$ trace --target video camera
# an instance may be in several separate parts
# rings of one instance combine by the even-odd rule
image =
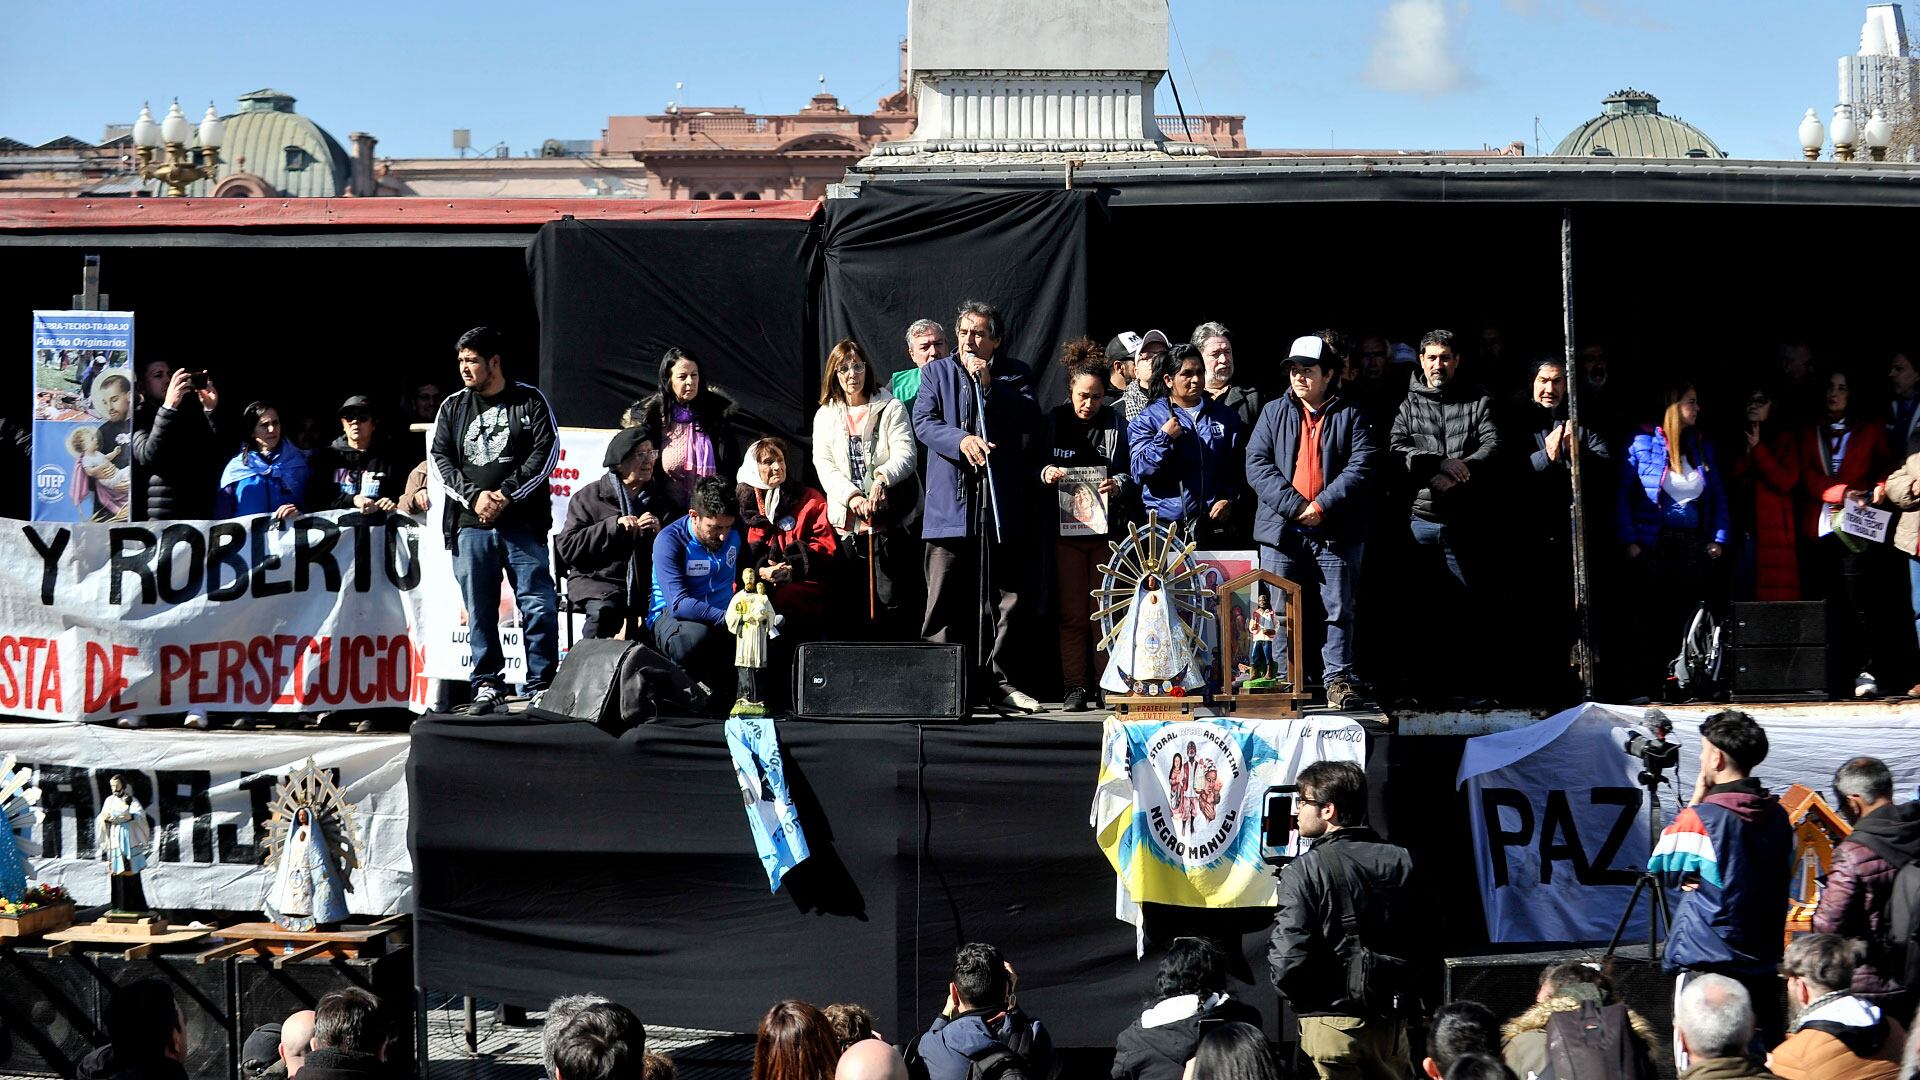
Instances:
[[[1631,730],[1623,748],[1625,752],[1640,759],[1646,766],[1641,783],[1658,783],[1666,770],[1678,768],[1680,747],[1666,738],[1673,731],[1671,722],[1660,709],[1651,708],[1645,711],[1643,721],[1651,732],[1651,736]]]

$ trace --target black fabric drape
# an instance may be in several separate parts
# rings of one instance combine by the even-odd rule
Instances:
[[[1134,931],[1113,917],[1115,878],[1087,822],[1099,755],[1100,725],[1014,720],[979,726],[857,725],[780,721],[779,735],[813,855],[771,895],[751,840],[720,723],[653,724],[614,738],[585,723],[439,717],[416,723],[408,771],[420,986],[536,1007],[563,993],[598,991],[630,1005],[647,1021],[752,1031],[768,1005],[783,997],[866,1003],[896,1040],[922,1030],[943,1004],[954,946],[973,939],[1000,945],[1019,971],[1021,1004],[1046,1022],[1062,1045],[1105,1046],[1145,1005],[1163,944],[1179,931],[1217,934],[1235,954],[1235,993],[1274,1016],[1264,957],[1270,910],[1149,909],[1149,954],[1136,962]]]
[[[807,433],[817,391],[817,363],[809,359],[809,305],[814,253],[814,221],[724,219],[647,222],[554,221],[542,227],[528,250],[527,261],[540,318],[542,386],[563,425],[613,427],[625,405],[655,390],[660,357],[669,346],[683,347],[699,360],[708,379],[739,405],[736,425],[744,435]]]
[[[1001,351],[1029,363],[1040,377],[1041,399],[1047,406],[1063,399],[1064,379],[1055,371],[1061,341],[1089,332],[1087,227],[1099,204],[1087,191],[1050,190],[935,194],[868,187],[858,199],[828,201],[824,228],[820,355],[841,339],[851,338],[866,348],[880,370],[888,375],[907,366],[904,331],[915,319],[931,318],[947,328],[951,345],[955,311],[962,300],[983,299],[1000,309],[1007,323]]]

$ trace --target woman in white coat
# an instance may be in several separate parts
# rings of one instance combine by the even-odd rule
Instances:
[[[913,511],[917,493],[914,444],[908,408],[880,385],[865,350],[851,340],[842,340],[831,350],[824,368],[820,405],[813,423],[812,460],[828,505],[828,516],[848,554],[848,604],[870,613],[875,634],[884,639],[915,638],[919,613],[912,601],[919,572],[911,535],[899,525]]]

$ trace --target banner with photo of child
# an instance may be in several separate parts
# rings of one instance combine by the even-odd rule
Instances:
[[[109,522],[129,520],[133,475],[132,426],[135,398],[132,374],[133,312],[37,311],[33,312],[32,370],[34,379],[31,521]]]

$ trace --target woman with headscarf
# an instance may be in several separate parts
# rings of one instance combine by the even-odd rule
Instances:
[[[791,469],[789,445],[778,437],[767,437],[751,445],[737,475],[740,510],[738,525],[746,539],[740,565],[755,568],[776,610],[784,619],[774,648],[783,649],[808,639],[817,631],[828,610],[830,577],[839,542],[828,517],[828,504],[823,492],[806,486]],[[784,658],[776,657],[769,670],[784,670]]]

